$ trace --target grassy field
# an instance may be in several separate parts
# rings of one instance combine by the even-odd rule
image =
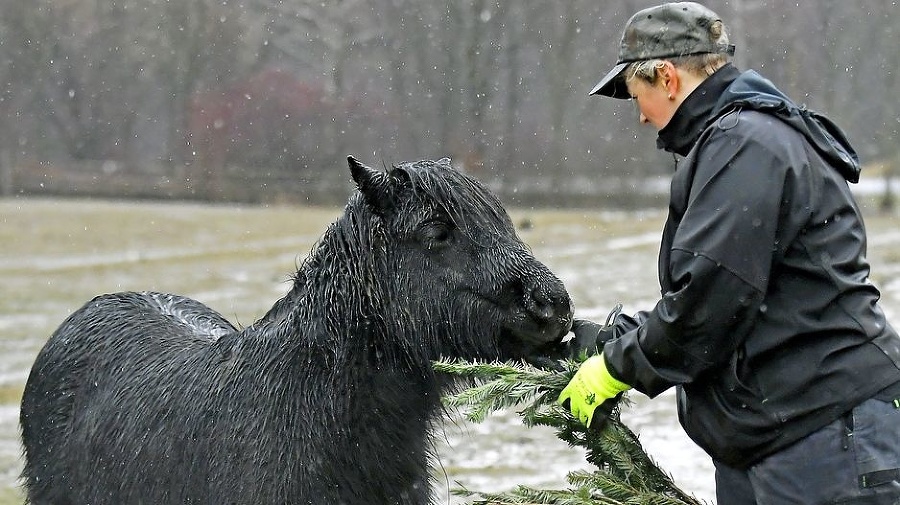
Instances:
[[[290,274],[341,209],[331,208],[204,206],[199,204],[27,199],[0,199],[0,380],[0,504],[23,503],[16,482],[21,463],[18,435],[18,404],[31,362],[46,338],[67,315],[97,294],[125,290],[156,290],[183,294],[203,301],[237,324],[249,325],[284,294]],[[581,317],[603,317],[616,302],[623,301],[628,309],[646,309],[657,297],[655,256],[664,215],[663,211],[621,212],[590,210],[544,211],[515,209],[511,212],[522,237],[568,286]],[[867,216],[870,235],[870,259],[874,266],[873,281],[884,289],[884,307],[896,322],[900,312],[900,229],[898,216],[872,213]],[[483,478],[497,468],[497,464],[471,465],[451,454],[442,459],[442,478],[448,481]],[[547,473],[539,459],[526,452],[516,463],[519,471],[531,464],[535,476]],[[527,473],[507,473],[508,481],[526,480]]]

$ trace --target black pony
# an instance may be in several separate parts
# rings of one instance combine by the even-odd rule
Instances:
[[[442,412],[440,398],[450,379],[436,375],[431,362],[440,357],[491,360],[518,359],[562,337],[571,325],[572,307],[564,286],[521,242],[500,202],[476,181],[450,168],[449,159],[403,164],[386,173],[366,167],[350,157],[350,171],[359,189],[301,266],[290,291],[259,320],[241,331],[200,302],[171,294],[130,292],[98,296],[67,318],[41,350],[30,373],[22,401],[21,424],[25,455],[23,478],[30,504],[423,504],[429,502],[429,431]]]

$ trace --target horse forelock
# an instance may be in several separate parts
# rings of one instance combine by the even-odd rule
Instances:
[[[475,230],[486,231],[492,234],[505,235],[514,228],[500,200],[478,181],[454,169],[447,164],[428,161],[421,161],[394,166],[392,170],[401,170],[409,177],[413,194],[444,211],[465,234],[472,237]]]

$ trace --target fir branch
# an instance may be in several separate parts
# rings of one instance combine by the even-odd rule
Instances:
[[[463,488],[453,490],[453,495],[468,497],[480,497],[471,504],[474,505],[596,505],[600,504],[621,505],[620,502],[608,499],[601,496],[593,496],[587,489],[567,490],[540,490],[529,488],[525,486],[518,486],[513,490],[507,493],[488,493],[471,491]]]
[[[661,469],[643,449],[637,437],[620,419],[619,407],[628,404],[627,396],[616,407],[600,429],[588,429],[555,401],[580,365],[577,361],[560,361],[558,370],[547,370],[516,362],[473,363],[454,360],[443,360],[434,363],[435,370],[453,376],[474,380],[475,386],[444,398],[445,405],[458,408],[469,421],[480,422],[493,412],[513,407],[521,408],[518,412],[527,426],[541,425],[555,428],[558,438],[571,445],[585,448],[587,461],[597,468],[593,472],[578,471],[569,473],[567,479],[573,488],[568,490],[542,490],[519,486],[508,493],[493,493],[475,492],[464,489],[453,490],[456,495],[477,498],[472,505],[623,505],[630,504],[679,505],[701,505],[700,501],[678,488],[668,474]]]

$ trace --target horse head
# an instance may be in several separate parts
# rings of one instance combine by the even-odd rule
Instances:
[[[449,159],[403,163],[383,172],[366,166],[349,156],[350,170],[364,204],[372,214],[383,240],[372,241],[384,248],[380,266],[371,267],[385,288],[385,303],[396,308],[391,322],[397,331],[415,327],[419,346],[432,359],[441,356],[498,359],[523,357],[543,346],[560,340],[569,329],[572,319],[572,304],[564,285],[544,264],[537,260],[516,233],[513,223],[498,198],[478,181],[452,168]]]

